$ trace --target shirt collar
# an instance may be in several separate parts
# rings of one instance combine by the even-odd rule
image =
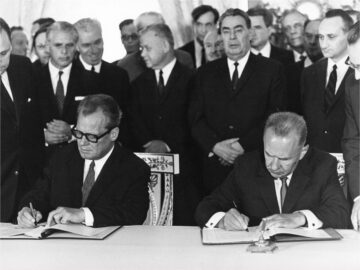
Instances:
[[[161,69],[163,73],[164,84],[165,86],[167,82],[174,67],[176,63],[176,58],[174,57],[170,62]],[[158,70],[155,70],[157,81],[159,80],[159,75],[160,69],[156,69]]]
[[[292,50],[294,55],[295,62],[297,62],[301,60],[301,56],[307,57],[307,53],[305,51],[302,53],[297,52],[296,50]]]
[[[59,69],[52,64],[50,59],[49,64],[49,68],[50,74],[52,78],[57,78],[59,71],[61,71],[64,73],[62,74],[68,76],[70,75],[70,71],[72,66],[72,63],[71,63],[66,67],[62,69]]]
[[[335,62],[330,58],[328,58],[328,70],[332,70],[333,66],[334,65],[336,64],[337,65],[337,69],[347,69],[348,67],[349,66],[345,63],[348,56],[349,55],[345,55],[344,57],[339,60],[340,61]]]
[[[80,54],[79,58],[82,64],[86,70],[91,71],[92,67],[93,66],[94,66],[95,71],[96,73],[100,73],[100,72],[102,61],[100,61],[97,65],[91,65],[87,64],[83,59],[81,55]]]
[[[267,42],[261,50],[259,51],[254,48],[251,48],[251,52],[252,52],[257,55],[260,53],[263,54],[261,55],[268,58],[270,57],[271,47],[270,43],[268,40]]]
[[[105,163],[107,161],[114,149],[114,145],[107,154],[101,158],[93,161],[95,162],[95,168],[99,169],[100,170],[101,170]],[[85,159],[85,167],[89,167],[90,163],[94,160],[92,160]]]

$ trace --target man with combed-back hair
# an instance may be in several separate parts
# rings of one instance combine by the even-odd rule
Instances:
[[[29,192],[23,199],[20,205],[17,221],[21,227],[33,227],[36,222],[47,221],[48,225],[54,223],[82,223],[88,226],[100,227],[115,225],[127,225],[142,224],[145,219],[149,203],[147,189],[147,185],[150,175],[150,169],[142,160],[129,151],[122,147],[116,142],[119,132],[119,126],[122,113],[114,99],[107,95],[100,94],[87,96],[80,102],[77,112],[77,124],[71,131],[77,141],[58,149],[53,155],[45,169],[43,175],[38,181],[34,189]],[[34,217],[29,207],[30,201],[36,211]]]
[[[290,228],[307,227],[313,229],[330,227],[335,228],[347,228],[349,224],[349,206],[337,179],[337,160],[329,154],[315,149],[306,145],[307,128],[304,119],[295,113],[287,112],[280,112],[270,115],[266,122],[263,137],[264,150],[247,153],[236,160],[233,170],[222,185],[200,203],[196,212],[196,220],[201,227],[217,227],[227,230],[246,230],[248,226],[259,225],[261,221],[265,222],[265,228]]]

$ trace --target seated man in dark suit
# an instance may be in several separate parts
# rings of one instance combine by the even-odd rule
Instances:
[[[138,150],[151,153],[178,153],[180,157],[180,177],[176,176],[174,183],[174,225],[195,225],[193,217],[198,201],[195,184],[196,180],[196,149],[190,133],[187,116],[190,95],[194,85],[194,71],[180,63],[174,56],[174,40],[170,28],[164,24],[153,24],[140,31],[140,42],[142,49],[141,55],[149,69],[139,76],[133,83],[133,94],[131,116],[131,124]]]
[[[244,230],[249,226],[258,225],[264,218],[267,228],[275,227],[294,228],[305,226],[312,228],[330,227],[337,228],[346,228],[349,224],[349,207],[342,190],[337,179],[337,162],[335,158],[328,154],[305,145],[307,133],[306,123],[302,117],[289,111],[272,114],[266,121],[263,139],[265,152],[257,151],[246,154],[237,159],[233,170],[224,183],[209,196],[204,199],[199,205],[196,212],[196,220],[200,226],[214,227],[214,226],[228,230]]]
[[[0,100],[0,124],[1,140],[0,144],[1,154],[0,193],[0,222],[11,222],[16,217],[17,207],[19,200],[33,185],[35,181],[41,173],[44,149],[42,128],[39,119],[38,103],[34,91],[34,80],[33,80],[31,63],[28,58],[11,54],[10,29],[6,22],[0,17],[0,91],[1,95]]]
[[[102,36],[102,29],[99,21],[88,18],[83,18],[76,22],[74,25],[79,35],[79,38],[77,44],[77,49],[79,52],[79,57],[75,60],[74,64],[78,67],[81,72],[81,79],[83,87],[88,94],[98,94],[100,93],[112,96],[117,102],[123,114],[121,123],[119,139],[125,145],[128,143],[129,139],[127,124],[129,91],[130,87],[129,79],[126,71],[123,69],[107,62],[102,59],[104,48],[104,44]]]
[[[247,11],[251,21],[251,26],[253,30],[253,34],[251,38],[251,50],[255,55],[261,54],[262,56],[274,59],[280,62],[286,66],[290,64],[294,63],[294,58],[292,52],[275,46],[270,43],[269,39],[272,31],[272,27],[273,15],[269,10],[262,8],[252,8]]]
[[[144,61],[141,56],[141,52],[137,51],[126,56],[122,59],[117,62],[116,65],[125,69],[128,73],[131,82],[133,81],[141,74],[146,70],[146,65]],[[147,26],[153,24],[164,24],[165,21],[161,14],[156,12],[146,12],[139,15],[135,21],[135,25],[138,32],[139,32]],[[175,50],[175,56],[177,60],[186,66],[192,68],[194,67],[194,65],[190,54],[184,51],[180,50]]]
[[[123,225],[142,224],[146,216],[149,203],[147,189],[147,185],[150,175],[150,169],[142,160],[116,143],[119,131],[121,112],[114,99],[109,96],[101,94],[97,95],[89,95],[79,103],[76,128],[72,129],[73,136],[77,139],[77,143],[72,143],[56,150],[44,172],[44,176],[38,180],[36,187],[24,197],[21,204],[22,208],[18,215],[18,224],[24,227],[32,227],[37,222],[47,217],[47,223],[83,223],[89,226],[99,227],[113,225]],[[32,216],[29,206],[31,202],[37,212]]]
[[[360,53],[360,21],[351,26],[347,36],[349,58],[347,62],[354,71],[354,74],[348,77],[345,83],[345,114],[346,116],[343,136],[342,141],[342,148],[344,155],[346,169],[345,170],[348,183],[349,192],[349,197],[354,203],[351,216],[352,225],[354,229],[360,231],[360,149],[360,97],[359,93],[360,87],[360,61],[359,57]]]

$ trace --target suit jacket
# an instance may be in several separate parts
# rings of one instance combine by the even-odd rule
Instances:
[[[270,55],[270,59],[271,58],[278,61],[284,65],[284,66],[288,66],[290,64],[294,63],[294,57],[292,52],[291,51],[280,48],[273,45],[271,45]]]
[[[37,99],[34,90],[34,80],[33,80],[31,63],[28,58],[11,55],[9,65],[7,71],[10,86],[13,97],[13,102],[1,83],[1,120],[0,124],[1,136],[1,216],[1,222],[10,222],[14,217],[20,197],[31,188],[35,180],[41,173],[44,151],[43,147],[44,143],[42,128],[40,122]]]
[[[331,152],[342,152],[341,145],[341,140],[343,132],[345,120],[344,100],[345,96],[345,79],[354,72],[349,68],[337,91],[329,110],[325,112],[324,105],[326,83],[327,57],[304,69],[301,79],[301,89],[303,114],[308,126],[308,140],[309,144],[324,151]]]
[[[337,162],[335,158],[326,153],[315,149],[309,148],[308,152],[298,164],[294,171],[288,188],[283,207],[282,213],[292,213],[299,210],[309,210],[313,212],[317,218],[323,222],[323,227],[344,228],[348,228],[350,213],[349,206],[346,200],[337,178]],[[244,155],[237,159],[233,170],[224,183],[209,196],[204,199],[199,205],[196,211],[196,220],[200,226],[204,226],[213,214],[221,211],[226,212],[233,207],[233,203],[235,202],[240,213],[250,217],[249,226],[259,225],[261,219],[280,212],[275,191],[274,180],[266,168],[263,155],[260,151],[255,151]]]
[[[359,162],[360,128],[360,112],[359,105],[360,99],[359,95],[360,87],[360,80],[356,80],[353,75],[347,78],[345,85],[345,112],[346,116],[342,144],[343,154],[344,152],[345,166],[346,170],[345,170],[349,185],[349,191],[352,200],[360,195]]]
[[[76,99],[76,97],[83,97],[90,93],[83,89],[81,77],[81,70],[74,63],[71,68],[69,80],[66,95],[64,100],[63,111],[61,115],[58,109],[57,102],[51,80],[50,73],[48,65],[42,67],[37,76],[37,85],[38,95],[40,103],[40,108],[42,123],[44,127],[50,121],[54,119],[59,119],[64,121],[70,124],[76,124],[76,115],[77,107],[79,103]]]
[[[117,62],[117,66],[121,67],[127,71],[130,79],[130,82],[134,81],[138,76],[144,72],[147,68],[141,56],[141,51],[140,51],[133,53],[126,56],[122,59]],[[175,55],[178,61],[190,68],[194,68],[194,64],[192,60],[190,55],[188,53],[181,50],[175,50]]]
[[[133,108],[131,112],[131,119],[132,131],[137,143],[136,151],[143,151],[143,145],[152,140],[163,140],[170,148],[172,153],[176,153],[180,154],[180,175],[175,175],[174,186],[174,225],[196,225],[193,218],[195,209],[199,201],[198,190],[196,186],[199,182],[198,171],[197,173],[199,155],[198,150],[195,146],[191,136],[187,116],[191,91],[193,91],[194,83],[194,71],[185,66],[177,60],[165,87],[165,93],[163,97],[159,97],[158,92],[155,71],[149,69],[139,76],[133,83],[132,100]]]
[[[301,75],[304,69],[304,60],[296,62],[295,62],[287,66],[285,70],[287,82],[287,110],[302,115],[301,95],[300,86],[300,81]]]
[[[79,58],[75,62],[76,67],[80,70],[82,75],[81,78],[82,87],[86,92],[88,94],[106,94],[112,96],[117,102],[120,108],[123,113],[121,121],[120,128],[119,139],[123,144],[128,146],[130,143],[130,137],[128,125],[128,117],[129,101],[130,87],[129,78],[127,72],[123,69],[119,67],[102,60],[100,72],[98,73],[93,73],[85,69]]]
[[[150,175],[150,169],[143,161],[127,150],[116,144],[113,151],[104,165],[94,185],[91,190],[84,207],[88,207],[94,216],[94,227],[117,225],[128,225],[141,224],[145,219],[149,203],[147,189],[147,185]],[[83,184],[84,162],[78,151],[76,141],[64,147],[57,149],[44,171],[44,176],[37,182],[36,187],[25,196],[22,201],[21,206],[27,206],[31,201],[35,209],[39,210],[45,219],[49,212],[60,206],[67,207],[78,208],[82,207],[82,193],[81,189]]]
[[[178,48],[178,49],[186,52],[190,54],[191,57],[194,64],[196,65],[195,47],[194,41],[195,40],[191,40],[191,41],[187,43],[181,47]]]
[[[262,147],[262,141],[263,126],[268,115],[284,108],[285,79],[282,65],[274,60],[250,53],[248,61],[238,82],[236,90],[232,90],[232,84],[226,58],[218,59],[203,66],[198,69],[196,81],[196,92],[190,107],[190,117],[192,134],[203,150],[205,159],[204,170],[205,185],[211,190],[224,180],[231,169],[229,166],[223,166],[219,163],[218,158],[214,156],[210,158],[207,157],[217,142],[232,138],[239,138],[239,142],[246,152]]]

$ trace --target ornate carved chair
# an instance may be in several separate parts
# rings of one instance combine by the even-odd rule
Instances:
[[[144,225],[171,226],[173,221],[173,178],[174,174],[179,174],[179,154],[164,154],[142,153],[134,153],[147,163],[151,170],[151,175],[148,187],[149,197],[150,204],[146,220],[144,221]]]

